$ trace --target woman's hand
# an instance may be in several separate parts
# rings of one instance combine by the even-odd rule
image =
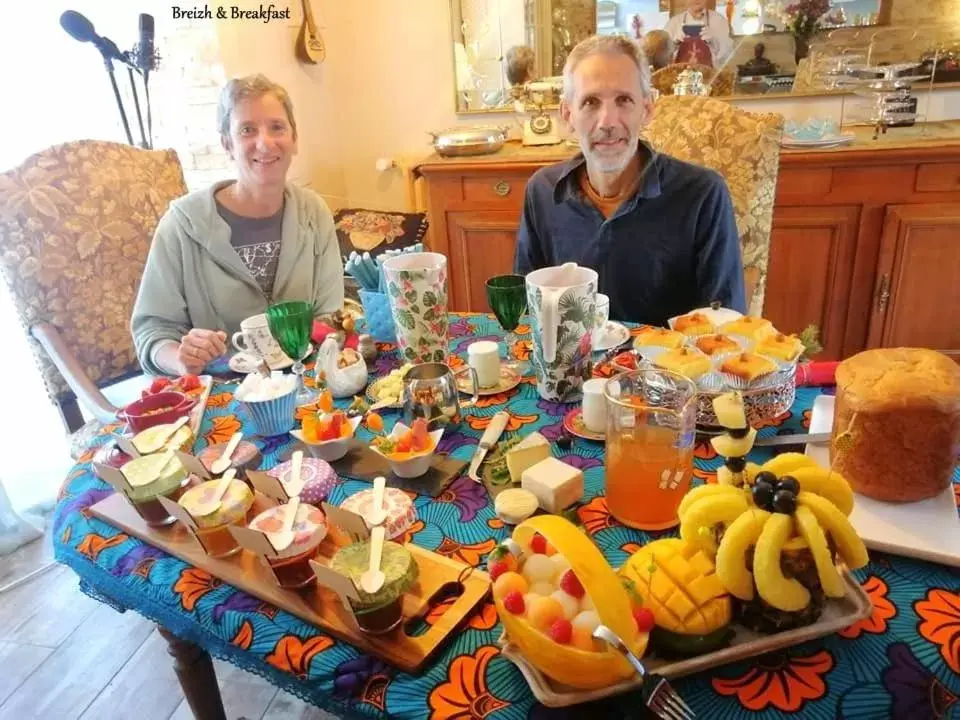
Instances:
[[[198,374],[212,361],[220,357],[226,353],[226,334],[222,331],[216,331],[194,328],[182,337],[177,354],[177,359],[184,372]]]

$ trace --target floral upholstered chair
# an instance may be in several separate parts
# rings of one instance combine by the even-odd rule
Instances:
[[[155,228],[171,201],[187,192],[182,169],[174,151],[150,151],[108,142],[80,141],[55,146],[29,157],[20,167],[0,175],[0,268],[25,330],[49,395],[59,409],[69,431],[76,431],[83,423],[77,399],[102,423],[115,419],[116,410],[99,389],[139,373],[129,323],[135,297]]]
[[[644,132],[645,138],[657,149],[672,156],[716,170],[724,177],[731,194],[742,248],[748,311],[758,315],[762,311],[768,262],[773,211],[778,175],[783,120],[782,115],[750,113],[725,102],[707,97],[679,96],[664,96],[657,101],[653,119]]]

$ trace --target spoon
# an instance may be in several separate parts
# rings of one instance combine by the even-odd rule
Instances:
[[[223,474],[216,487],[214,493],[211,499],[201,505],[196,507],[196,512],[197,516],[205,516],[211,514],[220,508],[222,499],[234,478],[236,474],[236,468],[230,468]]]
[[[284,518],[283,526],[279,532],[268,534],[268,540],[277,552],[281,552],[290,546],[295,539],[295,535],[292,529],[300,503],[299,495],[294,495],[287,504],[287,508]]]
[[[299,495],[302,491],[305,484],[301,479],[301,471],[303,456],[303,452],[299,450],[293,453],[291,460],[291,471],[286,475],[286,479],[281,481],[284,490],[289,498]]]
[[[219,458],[211,464],[210,470],[213,475],[218,475],[224,472],[230,467],[232,454],[236,449],[243,436],[243,432],[236,432],[231,438],[223,452]]]
[[[385,477],[379,476],[375,478],[373,485],[373,494],[371,507],[367,518],[371,526],[378,526],[385,522],[387,515],[383,507],[385,486]]]
[[[179,418],[163,433],[154,438],[154,441],[146,447],[137,447],[138,451],[142,454],[149,454],[157,451],[163,448],[166,444],[172,440],[179,429],[186,425],[190,420],[189,416],[184,416]]]
[[[360,581],[361,587],[366,593],[371,594],[376,593],[383,585],[385,581],[385,575],[380,568],[385,535],[384,527],[379,525],[374,527],[371,533],[370,548],[370,560],[369,569],[361,576]]]

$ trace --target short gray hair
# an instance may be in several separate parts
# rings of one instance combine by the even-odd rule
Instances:
[[[578,43],[570,53],[566,61],[563,71],[563,97],[567,102],[571,102],[573,97],[573,75],[578,65],[584,60],[592,55],[599,54],[623,55],[633,60],[639,72],[641,96],[650,96],[652,86],[650,68],[644,52],[638,43],[628,37],[620,35],[594,35]]]
[[[220,133],[222,137],[229,137],[231,120],[236,107],[241,101],[252,98],[259,98],[269,94],[274,95],[282,104],[291,127],[293,138],[297,139],[297,128],[291,99],[286,89],[261,74],[256,74],[230,80],[221,91],[218,104],[217,120]]]

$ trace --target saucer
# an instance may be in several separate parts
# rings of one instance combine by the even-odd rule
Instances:
[[[577,407],[571,410],[563,417],[563,427],[571,434],[584,439],[600,442],[605,442],[605,433],[596,433],[588,429],[583,421],[582,408]]]
[[[602,330],[598,339],[596,331],[594,332],[593,351],[597,352],[609,350],[624,344],[630,340],[630,334],[628,329],[620,323],[612,321],[608,321]]]
[[[257,357],[249,353],[243,352],[238,352],[231,356],[228,362],[229,368],[236,373],[247,374],[257,371],[259,362]],[[294,361],[286,357],[277,363],[268,363],[270,370],[283,370],[292,366]],[[314,346],[311,342],[307,355],[311,354],[314,350]]]
[[[506,392],[518,386],[521,381],[521,376],[504,364],[500,364],[500,380],[498,385],[486,388],[480,388],[477,394],[480,396],[488,396]],[[468,394],[473,394],[473,389],[472,378],[468,367],[457,371],[455,376],[458,389],[463,393]]]

